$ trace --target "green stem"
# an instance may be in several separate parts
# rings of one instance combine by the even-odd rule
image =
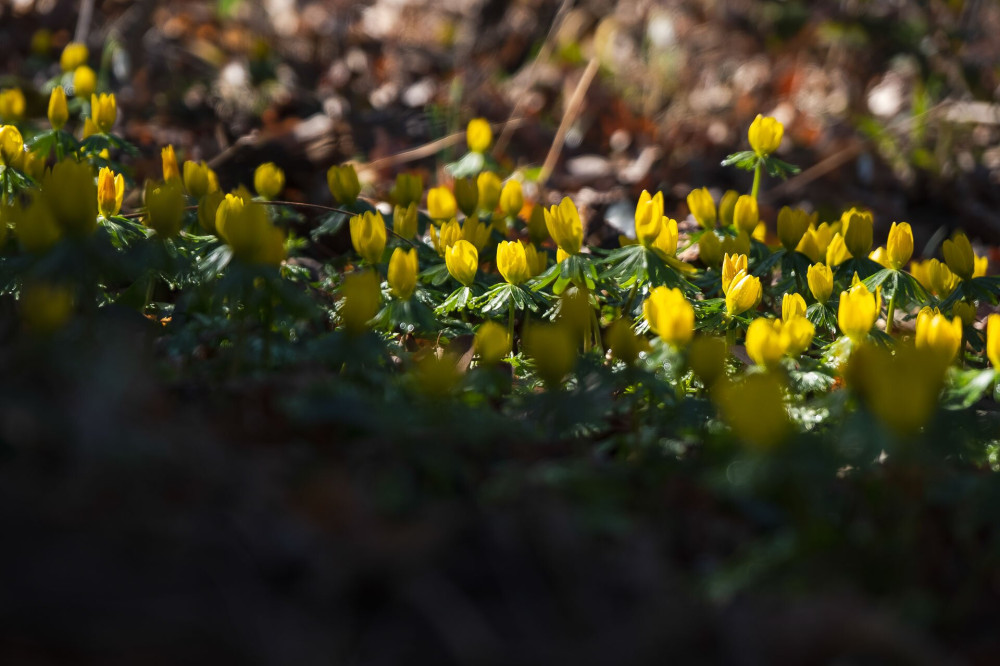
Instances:
[[[893,293],[889,301],[887,308],[885,332],[887,335],[891,335],[896,301],[897,290],[893,290]]]
[[[514,339],[515,307],[513,298],[510,298],[509,303],[509,307],[508,328],[507,333],[510,344],[510,349],[511,359],[515,354]]]
[[[736,328],[730,320],[729,327],[726,333],[726,338],[727,346],[730,348],[734,347],[736,343]]]
[[[758,158],[754,173],[754,178],[752,186],[751,195],[755,200],[758,198],[759,187],[760,185],[763,162],[762,158]]]

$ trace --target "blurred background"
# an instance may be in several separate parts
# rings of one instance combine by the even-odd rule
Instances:
[[[0,345],[0,658],[10,664],[340,663],[535,664],[999,664],[996,487],[978,473],[938,480],[932,502],[913,501],[916,471],[904,468],[851,486],[794,484],[795,470],[774,470],[774,505],[730,493],[740,470],[706,470],[698,480],[677,473],[674,460],[610,469],[597,454],[553,446],[543,454],[503,442],[503,432],[394,426],[374,398],[308,393],[309,374],[214,384],[157,345],[154,324],[108,307],[72,348]],[[59,53],[73,39],[87,43],[100,88],[119,96],[118,132],[141,149],[125,162],[135,183],[160,176],[160,146],[173,143],[180,159],[209,160],[225,189],[250,181],[255,166],[272,160],[286,171],[288,199],[330,204],[325,169],[348,159],[358,162],[368,196],[384,199],[397,171],[419,171],[431,183],[460,149],[407,152],[462,131],[478,115],[496,124],[498,167],[536,177],[566,117],[564,144],[537,196],[556,200],[567,193],[581,205],[594,243],[612,243],[642,188],[664,191],[669,213],[684,221],[691,188],[750,190],[751,174],[719,166],[726,155],[747,148],[746,130],[757,113],[776,116],[787,128],[778,156],[804,170],[786,181],[765,179],[761,217],[773,224],[780,205],[804,205],[830,221],[853,204],[874,210],[878,239],[894,220],[913,224],[918,251],[930,256],[950,230],[961,226],[997,268],[1000,210],[1000,3],[988,0],[833,1],[347,0],[1,0],[0,7],[0,88],[22,88],[29,116],[44,124],[48,94],[41,88],[59,69]],[[845,520],[819,523],[832,496]],[[141,205],[134,187],[125,205]]]

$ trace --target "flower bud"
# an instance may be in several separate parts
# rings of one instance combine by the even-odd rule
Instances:
[[[723,258],[722,246],[716,234],[712,230],[707,230],[701,236],[698,241],[699,251],[699,257],[706,267],[718,267]]]
[[[443,186],[431,188],[428,192],[427,201],[428,213],[431,218],[435,220],[445,220],[456,217],[457,212],[457,203],[454,195],[449,189]]]
[[[509,179],[504,185],[500,194],[499,205],[502,214],[506,217],[516,217],[523,207],[524,203],[523,191],[521,183],[513,179]]]
[[[440,230],[434,225],[430,224],[429,231],[432,245],[440,256],[444,256],[446,249],[462,238],[462,229],[456,219],[452,219],[441,225]]]
[[[910,226],[907,222],[898,223],[893,221],[888,237],[886,249],[887,258],[891,267],[896,270],[900,270],[910,259],[912,255],[914,242],[912,231]]]
[[[418,268],[418,260],[416,248],[406,250],[397,246],[390,259],[387,274],[387,280],[394,296],[400,300],[405,301],[410,299],[416,288],[416,284]]]
[[[990,314],[987,318],[986,355],[996,371],[1000,372],[1000,314]]]
[[[110,168],[104,167],[99,171],[98,184],[98,211],[106,218],[116,215],[120,212],[124,193],[124,177],[120,174],[115,175]]]
[[[267,200],[271,200],[277,197],[281,192],[285,185],[285,173],[271,161],[260,165],[256,169],[254,175],[254,187],[259,196]]]
[[[48,119],[53,129],[60,130],[66,123],[69,117],[66,94],[62,86],[57,85],[51,92],[48,108]]]
[[[577,360],[577,345],[569,328],[560,324],[533,324],[525,328],[523,336],[523,346],[526,355],[533,360],[536,373],[550,389],[558,387],[567,373],[573,369]]]
[[[826,303],[832,293],[833,287],[833,273],[831,269],[828,265],[821,263],[817,263],[810,266],[807,271],[807,280],[810,291],[818,303]]]
[[[951,363],[959,353],[962,340],[962,323],[959,317],[953,317],[950,322],[947,317],[928,307],[924,307],[918,314],[916,322],[916,333],[915,344],[918,349],[925,348],[930,350],[946,365]]]
[[[498,245],[497,250],[496,262],[498,270],[507,282],[514,285],[520,284],[530,278],[530,272],[524,247],[519,241],[503,241]]]
[[[781,383],[774,373],[753,373],[735,381],[719,381],[712,391],[712,397],[718,408],[723,420],[737,437],[759,450],[773,449],[785,440],[791,429],[788,415],[785,409]]]
[[[445,250],[445,258],[446,266],[451,276],[466,287],[470,287],[474,282],[478,268],[478,252],[473,244],[465,240],[460,240]]]
[[[537,203],[533,205],[527,224],[529,237],[533,244],[540,244],[550,238],[545,217],[545,210],[542,205]]]
[[[735,206],[740,196],[738,192],[734,190],[727,190],[722,197],[719,204],[718,213],[718,219],[723,227],[728,227],[733,225],[734,221]]]
[[[759,219],[758,205],[756,199],[748,195],[741,195],[736,202],[734,210],[734,223],[737,229],[751,235],[757,226]]]
[[[406,240],[412,240],[416,236],[418,228],[418,214],[416,203],[410,203],[407,207],[397,206],[393,210],[393,230],[397,235]]]
[[[954,234],[951,239],[945,240],[942,247],[942,251],[946,262],[949,269],[962,280],[971,279],[975,270],[975,256],[968,238],[963,232],[959,231]]]
[[[78,42],[71,42],[66,45],[63,50],[60,59],[60,65],[63,72],[69,72],[73,71],[87,63],[89,56],[89,52],[88,48],[85,44]]]
[[[235,258],[247,264],[270,266],[279,266],[285,257],[285,235],[283,231],[272,224],[265,206],[253,200],[249,191],[242,187],[234,193],[227,194],[217,208],[215,225],[217,233],[231,248]]]
[[[114,93],[108,94],[102,93],[99,95],[91,94],[91,118],[98,129],[103,133],[108,133],[112,130],[117,118],[117,103]]]
[[[756,307],[762,296],[762,288],[759,278],[748,274],[744,271],[740,271],[734,277],[726,295],[726,304],[727,314],[731,317]]]
[[[349,222],[352,244],[356,252],[367,261],[372,264],[378,264],[381,260],[386,244],[386,228],[380,212],[365,211],[362,215],[357,215],[351,218]]]
[[[327,184],[333,198],[339,205],[346,206],[352,205],[356,202],[361,190],[361,186],[354,166],[349,164],[331,166],[327,173]],[[402,204],[404,208],[410,204]]]
[[[201,200],[206,195],[219,189],[216,173],[204,162],[196,162],[188,160],[183,163],[183,180],[184,186],[188,193],[197,200]]]
[[[558,206],[553,206],[549,209],[543,211],[546,226],[550,235],[555,241],[559,248],[569,255],[579,254],[582,245],[583,233],[582,223],[576,206],[569,197],[564,197]]]
[[[7,122],[15,122],[23,119],[25,108],[25,98],[23,92],[18,88],[12,88],[8,89],[0,90],[0,120]]]
[[[856,344],[863,342],[879,316],[880,306],[879,299],[876,294],[872,294],[863,283],[859,282],[848,290],[841,293],[838,311],[838,323],[842,332]]]
[[[469,121],[467,128],[467,145],[470,152],[484,153],[489,148],[492,143],[492,130],[488,122],[482,118],[477,118]]]
[[[793,209],[785,206],[780,209],[777,220],[777,235],[784,248],[789,251],[795,250],[809,227],[810,223],[814,221],[810,215],[800,208]]]
[[[368,269],[361,271],[356,271],[345,276],[340,291],[343,301],[339,314],[346,330],[353,335],[358,335],[366,330],[368,322],[377,314],[381,299],[381,293],[378,276],[374,271]]]
[[[757,365],[771,367],[777,364],[785,354],[786,348],[785,341],[782,337],[782,321],[777,319],[759,318],[750,323],[746,335],[745,346],[747,354]]]
[[[208,193],[201,197],[198,204],[197,213],[199,224],[204,230],[214,235],[217,235],[216,220],[218,209],[225,196],[221,190],[217,189]]]
[[[663,199],[662,192],[657,192],[656,196],[652,196],[644,189],[638,200],[634,218],[636,237],[639,243],[646,247],[651,247],[661,233],[663,224]]]
[[[394,185],[390,192],[390,198],[395,205],[406,207],[413,203],[419,203],[423,194],[423,184],[420,175],[400,173],[396,176],[396,180]]]
[[[828,266],[836,267],[853,257],[846,245],[844,238],[841,234],[836,233],[827,247],[826,254],[826,262]]]
[[[4,125],[0,127],[0,163],[7,165],[13,165],[21,156],[24,151],[24,144],[22,135],[15,125]]]
[[[859,258],[867,256],[871,249],[873,242],[873,219],[870,212],[851,209],[841,217],[844,224],[843,239],[846,246],[852,257]]]
[[[147,209],[143,224],[156,231],[157,235],[165,239],[175,237],[182,228],[185,203],[180,179],[173,179],[162,183],[146,182],[144,194],[144,201]]]
[[[457,178],[454,182],[454,195],[458,208],[468,217],[472,215],[476,212],[479,201],[479,191],[475,182],[470,178]]]
[[[494,365],[499,362],[510,353],[511,343],[506,328],[500,324],[492,321],[485,321],[477,330],[475,334],[474,346],[479,358],[481,365]]]
[[[804,317],[806,312],[806,305],[805,300],[801,294],[795,293],[784,293],[782,301],[782,320],[787,321],[795,317],[802,316]]]
[[[643,304],[643,314],[649,325],[650,329],[665,342],[676,347],[683,347],[690,341],[694,333],[694,322],[695,316],[693,307],[680,290],[676,288],[670,289],[664,286],[660,286],[651,290],[649,296]]]
[[[782,140],[784,129],[782,123],[772,117],[764,117],[759,113],[749,128],[748,137],[751,147],[758,156],[764,157],[776,151]]]
[[[92,96],[96,91],[97,79],[96,72],[88,66],[82,65],[73,71],[72,84],[72,93],[74,97],[81,99],[85,99]]]
[[[15,205],[8,209],[11,220],[17,237],[24,250],[32,254],[42,254],[58,242],[62,235],[62,231],[45,199],[41,196],[35,196],[27,207]]]
[[[703,228],[708,229],[714,228],[716,221],[716,208],[710,192],[707,188],[703,187],[702,188],[693,190],[688,194],[686,199],[688,207],[692,215],[695,219]]]
[[[68,157],[55,165],[44,177],[41,184],[42,195],[53,213],[57,222],[63,231],[70,235],[79,236],[88,236],[97,230],[98,199],[97,190],[91,166]]]
[[[721,285],[723,293],[728,293],[730,287],[735,277],[738,273],[747,271],[748,263],[748,258],[745,254],[737,255],[725,254],[722,263],[722,276]]]
[[[711,387],[720,379],[725,378],[725,363],[728,353],[726,340],[721,337],[700,336],[694,338],[689,347],[688,365],[694,374],[699,377],[706,387]]]

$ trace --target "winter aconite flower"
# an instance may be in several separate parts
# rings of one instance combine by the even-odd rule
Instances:
[[[160,183],[155,183],[147,181],[144,192],[144,199],[147,211],[143,221],[146,226],[156,231],[158,236],[165,238],[171,238],[177,235],[182,227],[185,202],[181,183],[179,179],[173,179]]]
[[[910,226],[907,222],[898,223],[893,221],[888,237],[886,248],[886,254],[889,264],[895,270],[899,270],[910,261],[913,251],[914,241],[912,231]]]
[[[852,256],[858,258],[868,256],[873,242],[873,219],[871,213],[853,208],[842,216],[844,243]]]
[[[967,280],[972,277],[976,267],[975,262],[976,258],[967,236],[961,232],[956,232],[951,239],[945,240],[942,246],[942,251],[946,262],[949,269],[962,280]]]
[[[943,363],[950,364],[958,354],[962,339],[962,323],[959,317],[955,317],[950,320],[939,312],[928,307],[924,307],[918,314],[916,322],[916,334],[915,343],[917,347],[929,349],[939,357]]]
[[[91,117],[97,128],[103,133],[107,133],[111,131],[117,119],[117,102],[114,94],[101,93],[101,95],[91,94]]]
[[[42,195],[61,229],[69,235],[78,236],[88,236],[96,230],[98,209],[97,190],[92,169],[88,163],[77,162],[72,158],[66,158],[54,166],[44,177],[41,185]]]
[[[199,200],[206,195],[219,189],[217,177],[214,171],[204,162],[196,162],[188,160],[184,162],[183,166],[182,175],[184,186],[188,193],[197,200]]]
[[[759,318],[754,320],[747,329],[745,345],[748,356],[758,365],[769,367],[777,364],[784,355],[786,350],[786,344],[781,334],[782,330],[782,321],[778,319]]]
[[[269,200],[276,198],[284,188],[285,184],[285,173],[271,161],[260,165],[256,169],[254,175],[254,187],[258,194],[263,198]]]
[[[454,195],[448,188],[441,186],[428,190],[427,201],[428,213],[433,220],[446,220],[455,217],[457,213],[457,203]]]
[[[15,205],[10,208],[8,214],[12,223],[17,237],[25,251],[34,254],[42,254],[58,242],[62,235],[62,231],[50,207],[42,196],[35,196],[27,206]]]
[[[96,73],[93,69],[86,65],[82,65],[73,71],[72,84],[72,95],[77,98],[85,99],[93,95],[96,90],[97,78]]]
[[[832,293],[833,287],[833,273],[831,269],[828,265],[821,263],[817,263],[810,266],[807,271],[807,283],[812,294],[818,303],[824,303],[828,300]]]
[[[99,171],[98,182],[98,207],[100,214],[107,218],[116,215],[120,212],[124,193],[124,177],[120,174],[114,174],[110,168],[104,167]]]
[[[71,42],[65,46],[60,57],[60,66],[63,72],[70,72],[87,63],[89,56],[89,52],[88,48],[85,44],[78,42]]]
[[[396,181],[390,192],[390,198],[395,205],[406,207],[413,203],[419,203],[423,194],[423,183],[420,175],[401,173],[396,176]]]
[[[852,254],[849,250],[842,235],[838,233],[833,236],[827,248],[825,256],[827,265],[833,267],[838,266],[843,263],[852,258]]]
[[[475,217],[471,217],[465,219],[461,226],[462,230],[462,238],[468,241],[474,245],[478,251],[482,251],[489,240],[491,227],[485,224]]]
[[[523,191],[521,183],[517,180],[511,179],[506,182],[501,191],[499,202],[500,211],[506,217],[516,217],[523,207],[524,203]]]
[[[476,184],[478,192],[478,205],[479,209],[487,213],[493,213],[499,204],[502,188],[502,182],[497,174],[490,171],[484,171],[477,176]]]
[[[519,241],[503,241],[497,247],[496,261],[498,270],[507,282],[513,285],[519,284],[530,278],[530,272],[524,247]]]
[[[381,299],[381,293],[377,274],[372,269],[351,273],[345,276],[340,290],[343,300],[339,313],[347,331],[353,335],[358,335],[367,329],[367,323],[377,314]]]
[[[458,207],[467,217],[473,215],[477,209],[479,202],[479,191],[475,182],[470,178],[456,178],[453,184],[455,201]]]
[[[394,296],[403,301],[409,300],[416,288],[416,284],[418,268],[418,260],[416,248],[411,248],[407,250],[397,247],[390,258],[387,274],[387,280]]]
[[[568,197],[564,197],[558,206],[553,206],[549,209],[544,209],[545,224],[550,235],[562,251],[569,255],[579,254],[582,245],[583,229],[578,210],[572,200]]]
[[[66,94],[62,86],[57,85],[52,89],[48,106],[48,119],[53,129],[57,130],[61,129],[67,123],[69,116]]]
[[[746,272],[748,265],[748,257],[744,254],[735,255],[727,254],[723,256],[722,267],[722,271],[721,286],[723,293],[728,293],[730,287],[736,275],[740,272]]]
[[[749,275],[741,269],[733,278],[725,298],[727,314],[731,317],[756,307],[762,296],[762,287],[758,277]]]
[[[806,310],[806,304],[804,298],[799,293],[785,293],[782,299],[782,320],[787,321],[798,316],[805,316]]]
[[[0,164],[9,165],[13,165],[16,161],[20,159],[24,151],[24,143],[22,135],[15,125],[2,125],[0,128]]]
[[[678,288],[670,289],[664,286],[659,286],[652,290],[643,305],[643,314],[648,323],[651,330],[667,343],[679,347],[686,345],[694,335],[694,308]]]
[[[766,450],[778,445],[789,435],[790,423],[784,404],[781,383],[774,373],[753,373],[737,381],[719,381],[712,390],[712,397],[723,419],[737,437],[757,449]]]
[[[429,227],[429,232],[431,243],[435,250],[440,256],[444,256],[446,249],[459,240],[463,238],[462,229],[456,219],[452,219],[442,224],[439,230],[433,223]]]
[[[503,325],[490,321],[486,321],[475,331],[474,346],[482,365],[495,365],[510,353],[511,345],[507,330]]]
[[[282,230],[274,226],[269,217],[265,206],[253,200],[249,192],[245,188],[241,188],[235,193],[227,194],[218,207],[216,217],[216,229],[218,234],[231,247],[234,257],[247,264],[278,267],[285,258],[285,235]],[[384,225],[382,231],[384,239]]]
[[[416,203],[411,203],[405,207],[397,205],[394,209],[393,214],[393,230],[397,235],[406,240],[412,240],[416,236],[418,228],[418,213]]]
[[[570,328],[560,324],[536,324],[526,326],[523,336],[524,353],[533,360],[536,373],[551,390],[558,387],[564,378],[575,366],[577,358],[577,344]]]
[[[686,201],[692,215],[699,224],[706,229],[711,229],[715,226],[717,217],[715,204],[708,189],[704,187],[693,190],[687,195]]]
[[[451,276],[468,288],[473,284],[478,268],[478,252],[473,244],[465,240],[460,240],[445,250],[446,266]]]
[[[163,180],[167,182],[174,180],[182,180],[174,147],[169,144],[161,149],[161,159]]]
[[[871,293],[863,282],[858,282],[848,290],[841,293],[838,311],[838,323],[843,333],[855,343],[859,344],[866,338],[878,317],[880,309],[880,297],[876,294]]]
[[[987,357],[990,361],[996,371],[1000,372],[1000,314],[992,314],[987,317],[986,353]]]
[[[466,134],[468,148],[470,152],[475,152],[482,153],[489,149],[493,139],[492,130],[488,122],[482,118],[476,118],[469,121]]]
[[[640,353],[649,350],[648,340],[643,336],[637,335],[630,323],[624,319],[617,319],[608,328],[604,337],[606,345],[611,353],[612,357],[630,366],[634,364]]]
[[[703,233],[698,242],[699,252],[699,257],[706,267],[718,267],[723,258],[723,250],[722,245],[719,239],[713,231],[709,230]]]
[[[748,137],[751,147],[758,156],[765,157],[777,150],[783,137],[784,127],[778,120],[772,117],[764,117],[759,113],[749,127]]]
[[[221,190],[215,190],[204,195],[199,201],[197,211],[197,215],[200,226],[206,231],[212,234],[217,234],[216,223],[216,217],[219,206],[226,197]]]
[[[378,264],[381,260],[386,244],[386,228],[380,212],[365,211],[362,215],[356,215],[350,219],[349,224],[352,244],[356,252],[371,264]]]
[[[652,197],[648,191],[643,190],[638,200],[634,217],[636,238],[643,246],[650,247],[655,243],[663,228],[663,197],[662,192],[658,192]]]
[[[361,186],[354,166],[350,164],[334,165],[326,172],[328,188],[335,201],[340,205],[349,206],[355,203],[361,190]],[[403,204],[404,208],[409,204]],[[419,199],[419,194],[415,199]]]
[[[754,197],[747,195],[741,195],[737,201],[734,210],[734,217],[733,221],[737,229],[746,233],[751,236],[759,223],[759,214],[757,201]]]
[[[777,235],[784,248],[789,251],[795,250],[811,224],[815,222],[816,214],[811,216],[800,208],[792,209],[784,205],[779,212],[777,220]]]

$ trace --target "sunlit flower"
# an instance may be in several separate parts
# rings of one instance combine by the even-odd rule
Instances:
[[[390,259],[387,272],[387,280],[394,296],[400,300],[405,301],[410,299],[416,288],[416,284],[418,268],[418,258],[416,248],[405,250],[398,246],[393,252]]]
[[[717,216],[715,204],[708,189],[704,187],[692,190],[688,195],[686,200],[691,213],[697,222],[705,229],[711,229],[715,227]]]
[[[61,129],[67,123],[69,116],[66,94],[62,86],[56,85],[51,92],[48,108],[48,119],[53,129],[57,130]]]
[[[365,211],[363,214],[352,217],[349,222],[352,244],[356,252],[367,261],[372,264],[378,264],[381,260],[386,244],[386,228],[380,212]]]
[[[475,152],[482,153],[489,149],[493,139],[492,130],[488,122],[483,118],[476,118],[469,121],[466,134],[468,148],[470,152]]]
[[[445,250],[445,256],[446,266],[451,276],[468,288],[473,284],[478,268],[478,253],[476,247],[471,243],[465,240],[460,240]]]
[[[349,206],[355,203],[361,190],[361,186],[354,166],[349,164],[331,166],[327,172],[327,180],[328,188],[337,204],[344,206]],[[404,207],[409,204],[403,204]]]
[[[520,284],[530,278],[530,272],[524,247],[519,241],[502,241],[497,247],[496,263],[499,271],[507,282],[514,285]]]
[[[784,129],[783,124],[773,117],[766,117],[758,114],[749,128],[748,137],[751,147],[758,156],[766,156],[776,151],[782,140]]]
[[[817,263],[810,266],[807,271],[807,282],[813,296],[818,303],[824,303],[828,300],[832,293],[833,287],[833,273],[831,269],[828,265],[821,263]]]
[[[559,205],[544,210],[545,223],[550,236],[554,239],[559,248],[569,255],[578,254],[582,246],[583,229],[578,210],[572,200],[568,197],[564,197]]]
[[[257,193],[263,198],[269,200],[274,199],[284,189],[285,183],[285,175],[283,171],[272,162],[259,165],[254,172],[254,186]]]
[[[643,304],[643,314],[649,325],[650,329],[666,342],[677,347],[686,345],[693,337],[695,316],[693,307],[680,290],[676,288],[671,289],[664,286],[660,286],[651,290],[649,296]]]
[[[114,174],[110,168],[104,167],[99,171],[98,182],[98,207],[100,214],[107,218],[116,215],[120,212],[124,193],[124,179],[122,174]]]

